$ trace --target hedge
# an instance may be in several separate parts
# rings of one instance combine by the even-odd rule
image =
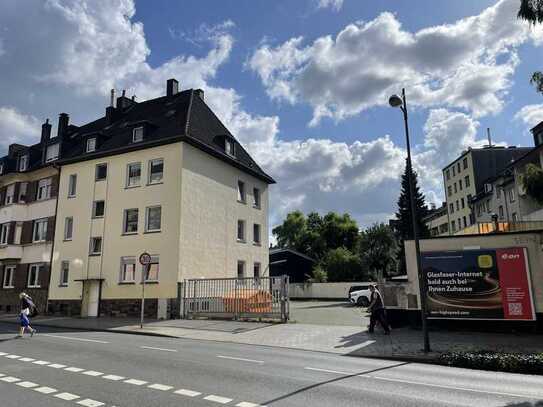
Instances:
[[[515,373],[534,374],[543,375],[543,353],[508,353],[489,351],[475,351],[471,352],[451,352],[440,355],[441,362],[450,366],[486,370],[510,372]]]

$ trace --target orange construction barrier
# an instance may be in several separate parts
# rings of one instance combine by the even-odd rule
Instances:
[[[222,297],[225,309],[226,312],[237,313],[272,313],[272,295],[266,291],[254,289],[235,289]]]

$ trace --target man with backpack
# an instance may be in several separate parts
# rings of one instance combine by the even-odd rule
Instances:
[[[37,331],[30,326],[30,322],[29,315],[36,315],[36,307],[32,300],[30,296],[23,292],[18,295],[21,301],[21,308],[19,316],[20,322],[20,327],[19,331],[18,338],[22,338],[26,329],[28,328],[31,338]]]
[[[375,284],[371,284],[370,287],[371,296],[370,297],[370,303],[367,309],[371,312],[370,319],[370,324],[368,329],[368,333],[373,333],[376,322],[379,321],[384,330],[385,335],[390,335],[390,328],[387,320],[386,315],[385,309],[382,297]]]

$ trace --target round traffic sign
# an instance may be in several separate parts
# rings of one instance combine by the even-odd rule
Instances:
[[[139,260],[140,264],[145,265],[147,265],[151,263],[151,256],[149,253],[145,252],[139,256]]]

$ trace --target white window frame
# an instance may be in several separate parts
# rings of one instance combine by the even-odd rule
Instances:
[[[86,141],[86,152],[88,153],[95,152],[96,150],[96,138],[94,137],[92,138],[88,138]]]
[[[4,163],[2,162],[0,162],[0,175],[2,175],[4,171]]]
[[[256,245],[261,245],[261,225],[259,224],[254,223],[253,226],[253,244]]]
[[[135,162],[127,164],[126,171],[126,180],[125,187],[128,188],[132,188],[141,186],[141,181],[142,167],[141,162]],[[132,166],[133,167],[139,168],[139,175],[132,178],[130,174]]]
[[[61,263],[60,267],[61,267],[60,271],[60,275],[59,286],[63,287],[67,287],[68,286],[69,278],[69,272],[70,262],[67,260],[62,260]]]
[[[514,188],[513,188],[508,191],[509,199],[510,203],[516,202],[515,201],[516,199],[515,192]]]
[[[225,137],[225,152],[228,156],[235,157],[235,143],[233,139],[229,137]]]
[[[246,204],[246,185],[244,181],[240,180],[238,180],[237,187],[237,198],[238,202]]]
[[[108,164],[106,163],[100,163],[95,165],[95,181],[100,182],[98,181],[103,181],[107,180],[108,170]],[[106,176],[103,178],[98,178],[98,172],[100,167],[105,167],[106,169]]]
[[[70,198],[75,197],[77,192],[77,174],[72,174],[69,176],[68,187],[68,195],[66,195]]]
[[[64,227],[64,240],[67,241],[71,241],[73,237],[73,217],[67,217],[65,218]],[[68,234],[69,231],[69,236]]]
[[[246,224],[245,220],[238,220],[237,223],[237,229],[236,233],[237,241],[240,242],[245,242],[246,240]],[[240,230],[241,232],[241,237],[240,234]],[[241,230],[240,228],[241,225]]]
[[[261,192],[259,188],[254,187],[253,190],[253,208],[261,209]]]
[[[91,255],[100,255],[102,254],[103,246],[103,240],[101,236],[94,236],[90,238],[90,242],[89,253]],[[100,243],[99,251],[96,251],[95,248],[95,242],[96,242],[99,241]]]
[[[145,277],[145,282],[157,282],[159,281],[160,269],[160,260],[159,255],[151,255],[151,261],[150,265],[152,268],[154,264],[158,267],[156,275],[156,278],[152,279],[148,278],[149,274],[146,275],[146,266],[141,265],[142,277],[142,282],[144,277]],[[148,271],[151,272],[151,270]]]
[[[139,127],[134,128],[132,134],[132,141],[133,143],[137,143],[143,141],[144,137],[144,128],[143,126],[139,126]]]
[[[246,274],[246,262],[243,260],[238,260],[237,263],[237,273],[236,275],[238,279],[245,278]],[[242,272],[240,277],[240,265],[242,268]]]
[[[10,230],[10,223],[4,223],[0,225],[0,245],[7,245],[8,243],[9,234]]]
[[[20,172],[26,171],[28,168],[28,164],[29,156],[28,154],[24,154],[19,157],[18,168]]]
[[[11,183],[13,184],[8,185],[6,189],[5,205],[8,205],[14,203],[15,193],[15,184]]]
[[[29,182],[21,182],[19,188],[19,194],[16,201],[25,203],[27,199],[28,183]]]
[[[163,182],[164,170],[164,159],[160,158],[156,159],[153,159],[149,161],[148,174],[148,184],[159,184]],[[153,169],[153,165],[159,163],[163,164],[162,165],[162,171],[160,177],[161,178],[157,180],[153,180],[153,175],[152,171]]]
[[[39,274],[43,267],[43,263],[35,263],[29,265],[27,281],[27,287],[30,288],[40,288],[41,286],[39,283]],[[32,275],[34,278],[32,282],[31,279]],[[35,271],[34,276],[33,274],[33,270]]]
[[[59,147],[60,147],[59,143],[55,143],[48,146],[47,145],[46,153],[46,157],[45,162],[51,162],[57,160],[59,157]],[[50,154],[51,150],[53,152]]]
[[[13,282],[15,270],[16,270],[16,266],[12,265],[6,265],[4,268],[2,287],[5,289],[14,288]],[[9,279],[7,278],[9,275]],[[9,274],[8,272],[9,269]]]
[[[48,178],[40,179],[38,182],[37,195],[36,200],[40,201],[50,199],[51,195],[52,183],[52,178]]]
[[[120,260],[120,266],[119,283],[135,283],[136,279],[136,258],[132,256],[123,256]],[[127,279],[126,276],[127,275],[126,271],[126,266],[129,266],[127,265],[132,265],[132,274],[131,279]]]
[[[44,218],[40,219],[34,220],[32,234],[32,242],[35,243],[46,242],[48,223],[48,218]],[[39,238],[37,240],[36,237],[37,234],[40,234]],[[44,225],[41,228],[40,230],[40,225]],[[42,233],[43,235],[42,237],[41,235]]]
[[[139,209],[137,208],[127,208],[129,209],[124,209],[123,214],[123,234],[126,235],[137,234],[139,229]],[[128,212],[130,211],[136,211],[137,215],[136,231],[127,231]]]
[[[97,201],[93,201],[92,214],[92,218],[99,219],[104,217],[106,208],[105,207],[105,201],[103,200],[95,200]],[[101,215],[97,215],[96,211],[97,205],[98,202],[103,202],[103,214]]]
[[[154,205],[156,206],[151,206],[146,208],[145,219],[145,232],[160,232],[161,230],[162,220],[162,216],[161,205]],[[149,215],[151,210],[156,209],[157,207],[160,211],[160,215],[159,222],[160,224],[158,228],[151,229],[149,226],[149,222],[150,218]]]

